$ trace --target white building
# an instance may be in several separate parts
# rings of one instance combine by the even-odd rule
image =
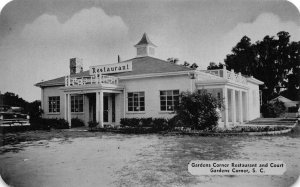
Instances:
[[[238,73],[224,69],[205,71],[193,70],[193,69],[155,58],[155,50],[156,46],[150,41],[145,33],[141,40],[135,45],[137,52],[137,57],[117,63],[98,66],[92,66],[89,71],[82,71],[82,60],[77,58],[70,59],[70,74],[66,76],[38,83],[35,85],[41,88],[41,94],[42,108],[44,111],[43,117],[50,118],[63,118],[71,122],[71,118],[80,118],[87,124],[88,121],[96,121],[100,123],[100,126],[108,125],[119,125],[121,118],[146,117],[156,117],[171,118],[174,114],[173,112],[174,104],[178,99],[179,93],[183,91],[192,91],[206,89],[220,99],[224,99],[225,110],[222,113],[222,121],[219,125],[227,127],[260,117],[259,86],[262,82],[252,77],[246,77]]]

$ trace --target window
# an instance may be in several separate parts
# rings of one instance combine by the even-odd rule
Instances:
[[[128,111],[145,111],[145,96],[144,92],[129,92],[128,95]]]
[[[59,113],[60,111],[60,97],[58,96],[52,96],[54,97],[49,97],[48,102],[49,102],[49,106],[48,110],[49,108],[49,113]]]
[[[160,107],[161,111],[174,111],[174,106],[178,104],[179,102],[179,90],[166,90],[164,91],[160,91]]]
[[[71,98],[71,112],[83,112],[83,95],[72,95]]]

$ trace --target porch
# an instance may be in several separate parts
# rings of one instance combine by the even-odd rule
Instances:
[[[94,76],[76,77],[71,77],[69,76],[65,77],[65,85],[62,89],[64,93],[64,119],[68,122],[70,127],[72,127],[71,119],[75,116],[83,119],[86,125],[89,121],[98,122],[100,127],[103,127],[107,125],[116,125],[116,122],[120,121],[121,115],[123,112],[124,108],[119,107],[123,105],[124,96],[123,92],[124,88],[122,85],[119,85],[119,81],[116,77],[104,75],[92,75]]]

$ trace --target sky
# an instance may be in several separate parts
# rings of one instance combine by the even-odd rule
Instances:
[[[116,63],[118,54],[123,61],[137,56],[134,46],[141,38],[145,31],[153,43],[158,46],[156,50],[156,57],[164,60],[170,57],[178,58],[180,63],[187,61],[191,63],[196,63],[204,70],[210,62],[224,62],[225,57],[242,37],[246,35],[253,41],[262,40],[265,35],[275,36],[280,31],[286,31],[290,33],[292,41],[300,41],[300,22],[299,11],[292,3],[282,0],[167,0],[125,0],[121,1],[115,0],[13,0],[5,5],[0,14],[0,93],[13,92],[28,101],[40,100],[40,88],[34,86],[35,83],[55,78],[69,74],[69,58],[78,57],[83,59],[84,70],[88,70],[89,66]]]

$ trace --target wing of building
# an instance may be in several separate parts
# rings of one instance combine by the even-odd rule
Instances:
[[[222,122],[219,124],[226,127],[254,119],[260,117],[260,107],[259,86],[262,82],[252,77],[246,77],[238,73],[224,69],[203,71],[195,70],[187,67],[163,60],[154,57],[156,46],[151,42],[145,33],[141,40],[135,45],[137,53],[136,57],[131,59],[113,64],[94,66],[90,67],[89,71],[83,71],[82,66],[82,59],[76,58],[70,59],[70,73],[66,76],[38,83],[35,85],[41,88],[41,94],[42,108],[44,111],[43,117],[50,118],[63,118],[69,121],[71,125],[71,118],[81,118],[86,124],[90,121],[95,121],[99,122],[101,126],[108,125],[120,125],[120,118],[129,118],[156,117],[171,118],[174,114],[174,105],[178,100],[180,91],[192,91],[205,89],[220,99],[224,99],[225,110],[222,111]]]

